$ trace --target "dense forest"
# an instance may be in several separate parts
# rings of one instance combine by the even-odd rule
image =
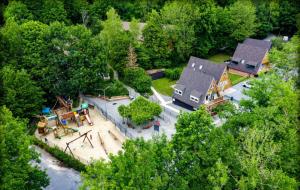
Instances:
[[[205,58],[218,52],[232,52],[238,43],[249,37],[262,39],[271,33],[276,35],[293,37],[288,43],[275,42],[270,55],[270,62],[276,66],[271,73],[254,82],[253,87],[246,94],[251,98],[242,102],[239,110],[228,103],[220,114],[226,121],[222,127],[215,127],[210,115],[203,109],[187,114],[181,114],[175,127],[177,131],[171,141],[162,136],[150,141],[140,139],[127,141],[124,145],[124,151],[115,156],[110,157],[111,163],[99,161],[89,166],[83,174],[83,189],[251,189],[297,189],[300,183],[299,126],[299,101],[297,83],[297,77],[293,77],[299,62],[300,3],[296,0],[251,0],[184,0],[180,1],[152,0],[113,0],[5,0],[0,3],[0,172],[0,189],[40,189],[48,185],[49,181],[45,173],[29,163],[33,160],[38,160],[38,156],[30,147],[32,139],[27,130],[34,121],[34,115],[39,114],[42,107],[53,103],[54,97],[58,95],[69,96],[76,100],[79,93],[97,95],[102,93],[99,89],[111,86],[107,91],[108,96],[127,95],[128,91],[124,85],[129,85],[144,95],[150,93],[151,79],[144,70],[158,68],[175,68],[186,64],[190,55]],[[130,29],[124,29],[123,21],[130,22]]]

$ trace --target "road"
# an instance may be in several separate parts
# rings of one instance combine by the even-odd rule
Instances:
[[[80,183],[81,185],[80,172],[76,171],[73,169],[62,166],[61,162],[52,156],[47,152],[40,148],[35,146],[35,150],[42,155],[40,157],[41,162],[37,164],[44,170],[46,170],[46,172],[50,179],[50,184],[44,189],[47,190],[75,190],[79,189]]]

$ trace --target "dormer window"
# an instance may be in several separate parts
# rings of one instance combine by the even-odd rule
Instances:
[[[199,98],[195,97],[191,95],[190,96],[190,100],[195,102],[198,103],[199,102]]]
[[[181,96],[182,96],[182,92],[183,93],[181,90],[175,89],[175,94],[177,94]]]

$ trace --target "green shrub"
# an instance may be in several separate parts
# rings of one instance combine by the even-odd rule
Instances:
[[[86,170],[86,166],[81,162],[75,158],[59,149],[58,147],[51,147],[45,143],[38,139],[34,137],[33,140],[34,144],[38,146],[43,149],[49,153],[54,157],[65,164],[66,166],[74,169],[81,172]]]
[[[184,69],[179,67],[177,68],[171,69],[167,69],[165,70],[165,74],[166,78],[170,79],[171,80],[177,80],[179,79],[181,74],[183,70]]]
[[[127,89],[123,84],[122,82],[115,80],[113,82],[107,85],[107,86],[111,86],[106,90],[106,94],[105,95],[109,97],[116,96],[124,96],[129,94],[129,93]]]
[[[125,83],[126,84],[138,91],[140,93],[144,93],[151,92],[151,90],[152,80],[150,76],[148,76],[144,69],[140,68],[126,68],[124,71],[124,77],[123,79]]]

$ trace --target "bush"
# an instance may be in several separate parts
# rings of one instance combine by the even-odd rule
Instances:
[[[106,90],[106,94],[105,95],[109,97],[116,96],[124,96],[129,95],[129,93],[126,87],[119,81],[116,80],[114,81],[113,82],[108,84],[107,86],[111,86]]]
[[[148,76],[144,69],[140,68],[126,68],[124,71],[124,79],[123,79],[125,83],[136,90],[140,93],[144,93],[151,92],[151,90],[152,80],[150,76]]]
[[[165,70],[165,74],[166,78],[170,79],[171,80],[177,80],[179,79],[181,74],[183,70],[184,69],[179,67],[177,68],[171,69],[167,69]]]
[[[66,166],[74,169],[81,172],[86,170],[86,166],[81,162],[75,158],[59,149],[58,147],[51,147],[45,143],[35,137],[33,139],[34,144],[38,146],[43,149],[49,153],[54,157],[65,164]]]
[[[155,115],[156,116],[159,116],[162,111],[162,108],[157,104],[153,102],[151,102],[145,98],[141,96],[139,96],[132,102],[127,106],[122,105],[118,107],[118,111],[120,115],[124,118],[129,118],[134,124],[139,125],[143,124],[153,119]]]

